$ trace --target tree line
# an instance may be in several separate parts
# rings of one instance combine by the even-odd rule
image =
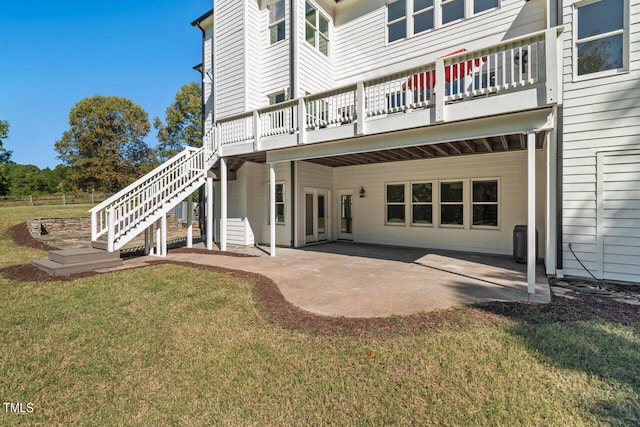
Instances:
[[[198,83],[193,82],[182,86],[171,105],[166,109],[165,121],[155,116],[153,126],[157,131],[158,147],[151,147],[144,141],[152,128],[146,111],[128,99],[120,97],[96,95],[79,101],[69,112],[69,127],[53,145],[62,163],[53,169],[20,164],[11,161],[12,152],[6,149],[2,142],[9,137],[10,126],[6,120],[0,120],[0,195],[18,195],[97,191],[111,193],[116,192],[180,151],[186,146],[202,146],[201,119],[201,89]]]

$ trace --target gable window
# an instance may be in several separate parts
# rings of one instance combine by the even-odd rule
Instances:
[[[432,225],[432,183],[412,183],[412,225]]]
[[[464,213],[463,190],[463,181],[458,181],[454,182],[440,182],[440,225],[449,225],[462,226],[464,223]]]
[[[576,6],[576,32],[577,72],[578,76],[610,70],[620,69],[625,66],[625,41],[626,37],[625,12],[627,8],[627,0],[602,0],[594,2],[590,2]]]
[[[386,223],[391,224],[405,224],[405,184],[386,184]]]
[[[329,56],[329,22],[327,18],[322,15],[319,11],[307,2],[305,2],[305,37],[307,42],[326,56]]]
[[[472,186],[472,200],[473,222],[473,226],[498,227],[498,184],[497,180],[488,180],[486,181],[473,181]]]
[[[285,39],[285,0],[280,0],[268,6],[269,22],[270,44],[273,44]]]

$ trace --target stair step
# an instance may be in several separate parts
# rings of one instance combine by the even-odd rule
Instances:
[[[49,260],[62,264],[71,264],[95,261],[117,259],[121,256],[119,251],[111,252],[111,253],[104,250],[93,248],[79,248],[75,249],[61,250],[49,251]]]
[[[92,241],[91,243],[91,247],[95,249],[106,251],[108,250],[108,244],[106,240],[99,240],[97,241]]]
[[[96,261],[83,262],[71,264],[63,264],[52,261],[49,259],[44,259],[33,261],[32,265],[52,276],[61,276],[85,272],[103,268],[115,267],[123,265],[123,261],[119,258],[115,259],[111,259]]]

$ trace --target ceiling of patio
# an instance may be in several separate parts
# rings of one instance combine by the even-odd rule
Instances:
[[[440,158],[454,156],[502,152],[526,149],[526,134],[518,133],[483,138],[431,144],[361,153],[306,159],[305,161],[311,162],[331,167],[340,167],[410,160]],[[266,152],[260,152],[240,156],[227,158],[227,168],[231,171],[238,170],[246,160],[261,163],[266,162]],[[536,133],[536,148],[541,149],[544,145],[546,132]]]

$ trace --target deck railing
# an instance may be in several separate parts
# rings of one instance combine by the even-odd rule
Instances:
[[[557,90],[557,82],[547,80],[550,59],[553,67],[558,68],[554,58],[550,58],[558,48],[558,35],[555,29],[550,29],[475,51],[460,50],[418,67],[305,97],[223,119],[216,123],[216,138],[223,145],[252,142],[256,150],[260,139],[275,136],[300,133],[300,139],[309,131],[356,122],[360,133],[366,121],[413,110],[436,108],[435,122],[443,122],[445,105],[529,87],[540,84],[551,84],[553,92]]]

